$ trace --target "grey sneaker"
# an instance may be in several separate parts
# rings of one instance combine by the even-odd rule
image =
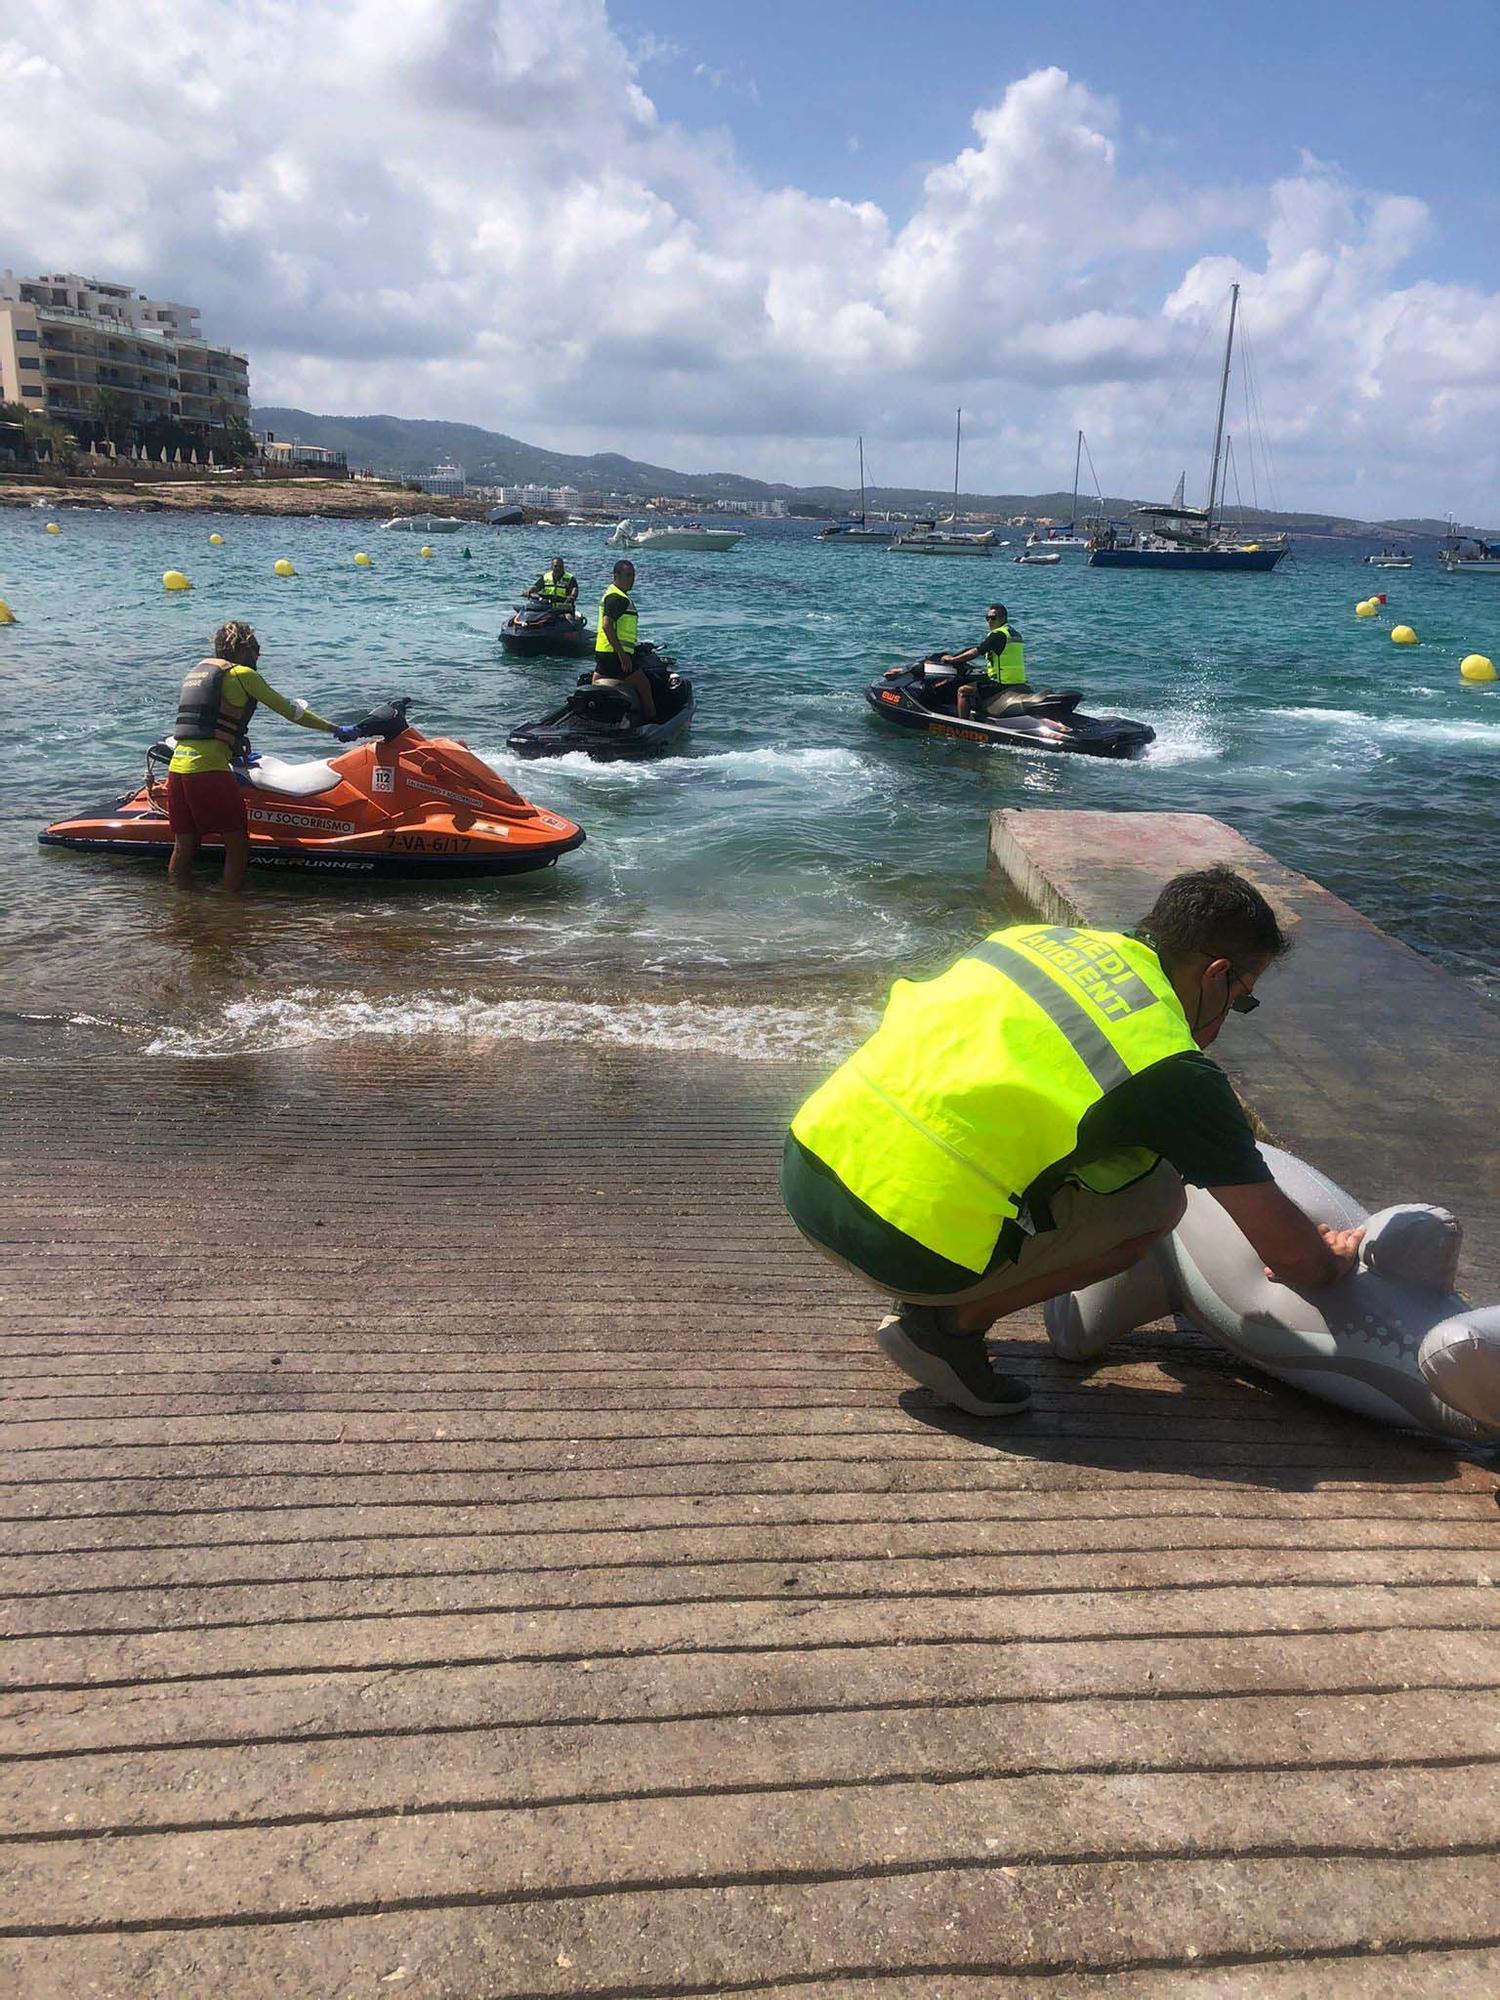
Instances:
[[[877,1338],[882,1351],[899,1369],[953,1406],[977,1416],[1010,1416],[1026,1411],[1031,1399],[1030,1389],[1023,1381],[997,1374],[990,1364],[984,1336],[960,1334],[952,1330],[953,1315],[946,1310],[903,1303],[879,1325]]]

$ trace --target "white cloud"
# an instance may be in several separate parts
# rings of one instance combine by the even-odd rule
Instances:
[[[1423,204],[1393,190],[1364,190],[1309,153],[1270,187],[1175,184],[1169,147],[1144,144],[1109,102],[1054,68],[980,90],[971,144],[928,171],[910,215],[756,182],[720,131],[690,132],[661,120],[641,80],[646,67],[683,53],[647,38],[626,46],[596,0],[20,0],[0,47],[0,213],[11,220],[3,258],[18,268],[83,267],[201,303],[212,329],[247,346],[260,400],[471,419],[554,444],[793,477],[848,477],[849,437],[863,429],[879,476],[940,484],[953,404],[967,409],[966,484],[1011,491],[1056,484],[1080,422],[1112,490],[1153,491],[1204,457],[1217,336],[1231,279],[1240,280],[1286,504],[1493,511],[1500,380],[1500,297],[1419,275],[1431,223]],[[714,88],[752,86],[704,71]]]

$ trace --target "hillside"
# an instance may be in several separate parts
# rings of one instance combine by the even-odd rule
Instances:
[[[858,507],[858,489],[765,482],[728,472],[684,473],[612,453],[581,455],[553,451],[475,425],[389,416],[326,416],[282,406],[262,406],[251,412],[255,429],[346,452],[350,464],[401,477],[414,477],[446,458],[462,464],[473,484],[572,484],[580,489],[710,500],[778,498],[815,505],[836,516]],[[1387,534],[1413,539],[1442,536],[1447,524],[1435,520],[1374,523],[1324,514],[1228,509],[1225,517],[1316,535],[1350,536]],[[960,505],[990,513],[1066,517],[1072,494],[1064,491],[1039,494],[960,494]],[[941,490],[871,486],[866,494],[869,509],[908,512],[947,508],[952,494]],[[1105,495],[1104,510],[1115,517],[1130,515],[1140,499]]]

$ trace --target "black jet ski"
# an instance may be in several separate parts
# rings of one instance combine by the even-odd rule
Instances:
[[[529,599],[514,607],[512,616],[501,628],[500,643],[508,653],[525,656],[540,655],[593,656],[596,635],[584,618],[574,610]]]
[[[581,752],[595,759],[645,758],[667,750],[688,728],[694,708],[693,682],[673,670],[670,662],[658,654],[642,660],[643,647],[635,655],[650,680],[657,714],[652,721],[642,719],[631,696],[615,684],[593,682],[591,671],[583,674],[563,705],[538,720],[521,725],[508,736],[509,748],[526,757],[547,757]]]
[[[1093,717],[1080,713],[1081,690],[1040,691],[993,719],[979,714],[957,715],[957,694],[964,677],[959,669],[930,659],[869,683],[865,699],[881,718],[899,727],[985,746],[1069,752],[1120,759],[1137,754],[1156,738],[1152,727],[1123,717]]]

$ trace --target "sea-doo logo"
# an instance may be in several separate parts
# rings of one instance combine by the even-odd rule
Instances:
[[[1158,1004],[1158,995],[1132,970],[1120,951],[1102,939],[1085,936],[1064,927],[1046,927],[1024,934],[1018,942],[1047,961],[1053,970],[1076,987],[1106,1016],[1114,1020],[1138,1013]]]
[[[336,835],[352,835],[357,831],[353,823],[317,815],[264,808],[251,808],[248,815],[252,821]]]
[[[372,769],[372,792],[389,793],[395,790],[395,771],[393,767],[377,765]]]

